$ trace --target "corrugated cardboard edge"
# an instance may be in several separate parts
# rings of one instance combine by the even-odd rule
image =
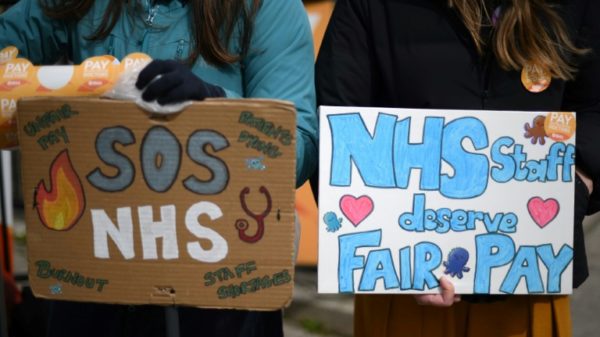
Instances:
[[[291,101],[273,99],[253,98],[242,98],[238,99],[234,98],[209,98],[202,101],[194,101],[193,104],[199,104],[207,106],[215,105],[218,106],[237,106],[260,107],[268,107],[277,108],[291,112],[295,112],[295,106]],[[117,100],[106,98],[101,98],[58,96],[45,97],[41,96],[36,96],[34,97],[26,97],[19,99],[19,102],[24,102],[44,100],[53,101],[62,101],[67,100],[75,102],[92,102],[96,101],[101,102],[128,102],[126,101]]]

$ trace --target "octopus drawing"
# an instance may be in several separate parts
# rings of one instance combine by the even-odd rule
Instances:
[[[342,225],[341,223],[343,219],[342,218],[338,218],[335,212],[328,212],[324,214],[323,219],[325,223],[327,226],[326,230],[329,232],[334,232],[338,231],[341,227]]]
[[[266,169],[266,167],[263,162],[264,157],[254,157],[256,158],[252,158],[246,159],[246,164],[248,169],[253,170],[261,170],[261,171]]]
[[[527,122],[524,126],[526,132],[524,133],[525,138],[531,138],[531,143],[534,144],[538,143],[544,146],[545,142],[546,133],[544,125],[545,121],[545,116],[538,115],[533,119],[532,126]]]
[[[458,247],[451,250],[446,261],[443,262],[443,266],[447,269],[443,272],[446,274],[450,274],[451,277],[457,277],[461,280],[463,276],[463,272],[469,272],[470,268],[466,266],[469,258],[469,254],[467,250],[463,248]]]

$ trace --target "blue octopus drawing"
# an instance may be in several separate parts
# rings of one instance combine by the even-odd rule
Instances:
[[[53,295],[58,295],[62,294],[62,288],[61,284],[57,284],[49,286],[50,293]]]
[[[261,170],[261,171],[266,169],[266,167],[263,162],[264,158],[262,157],[255,157],[247,159],[246,160],[246,164],[248,169],[253,170]]]
[[[329,232],[335,232],[339,230],[340,229],[342,225],[341,223],[343,219],[342,218],[338,218],[335,212],[327,212],[323,217],[323,219],[326,225],[327,225],[327,229],[325,229]]]
[[[469,272],[470,268],[466,266],[469,258],[469,254],[467,250],[463,248],[458,247],[451,250],[446,261],[443,262],[443,266],[447,269],[443,273],[448,274],[453,277],[457,276],[461,280],[463,276],[463,272]]]

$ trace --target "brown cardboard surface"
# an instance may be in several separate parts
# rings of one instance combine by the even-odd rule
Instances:
[[[281,308],[291,301],[293,285],[294,192],[295,172],[295,111],[293,105],[284,101],[219,99],[196,103],[173,117],[168,118],[151,116],[131,102],[78,98],[31,98],[18,101],[19,142],[22,153],[22,170],[27,229],[30,282],[36,296],[53,299],[130,304],[173,304],[205,307],[267,309]],[[192,176],[203,182],[218,180],[223,170],[210,171],[207,167],[217,168],[223,162],[229,174],[226,186],[209,191],[183,185]],[[176,240],[150,239],[150,232],[169,226],[166,237],[172,236],[172,221],[165,220],[163,225],[149,223],[169,219],[161,207],[174,210]],[[267,210],[268,193],[272,206],[264,218],[264,234],[256,236],[259,216],[251,217],[242,207],[242,190],[249,188],[245,201],[250,212],[259,215]],[[99,230],[103,226],[125,232],[130,220],[132,235],[115,235],[124,240],[120,249],[117,245],[118,240]],[[180,148],[180,161],[167,146],[160,155],[152,152],[166,144]],[[210,133],[215,141],[226,139],[227,145],[200,145]],[[205,256],[191,255],[199,247],[210,252]],[[240,234],[244,226],[248,227],[246,241]],[[211,211],[214,213],[199,215],[192,210]],[[216,237],[222,237],[227,246],[226,251]],[[110,141],[107,135],[120,137],[120,141]],[[169,179],[169,172],[178,172],[173,180]],[[133,178],[115,182],[131,173]]]

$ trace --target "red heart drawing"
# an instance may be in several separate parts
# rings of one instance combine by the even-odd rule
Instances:
[[[374,207],[372,199],[368,196],[364,195],[357,198],[351,195],[344,195],[340,200],[340,207],[342,212],[349,220],[355,227],[357,226],[372,213]]]
[[[560,208],[557,200],[552,198],[544,200],[540,197],[532,197],[528,202],[527,207],[530,215],[535,222],[540,228],[544,228],[548,224],[557,216]]]

